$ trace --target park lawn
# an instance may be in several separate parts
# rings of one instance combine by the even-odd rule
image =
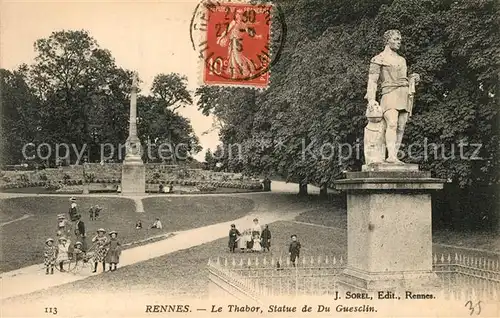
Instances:
[[[436,245],[432,248],[434,253],[444,254],[451,253],[453,256],[455,253],[468,255],[478,257],[499,257],[495,253],[500,255],[500,235],[489,232],[461,232],[445,230],[433,230],[433,243]],[[329,206],[331,207],[320,206],[299,215],[296,220],[302,222],[315,224],[347,230],[347,215],[345,209],[337,206]],[[461,248],[457,248],[437,246],[436,244],[443,244],[456,246]],[[466,248],[482,249],[485,252],[466,250]]]
[[[75,293],[86,293],[111,292],[137,294],[160,295],[174,299],[202,299],[208,296],[208,277],[207,264],[209,259],[216,260],[219,256],[222,263],[226,257],[231,265],[233,257],[238,265],[241,258],[246,263],[250,257],[253,264],[257,256],[261,261],[265,256],[268,261],[272,256],[276,259],[282,258],[284,267],[288,266],[286,262],[288,255],[288,246],[291,234],[297,234],[302,246],[300,264],[304,259],[309,263],[312,256],[315,260],[319,255],[323,260],[326,255],[331,261],[333,256],[346,260],[347,231],[336,231],[328,228],[300,223],[284,221],[269,224],[272,235],[271,253],[238,253],[232,254],[227,251],[227,238],[221,239],[143,262],[121,268],[112,273],[109,272],[82,280],[22,296],[24,301],[42,301],[54,294],[65,295],[71,295]],[[152,295],[151,302],[156,301]],[[10,301],[16,301],[17,297]]]
[[[134,202],[130,199],[115,197],[77,197],[78,207],[86,226],[88,244],[98,228],[104,228],[109,231],[114,230],[119,231],[119,238],[123,244],[137,242],[161,234],[203,226],[239,218],[250,212],[253,208],[253,201],[249,199],[216,197],[172,197],[146,198],[143,202],[146,213],[136,214]],[[40,197],[26,197],[12,198],[0,200],[0,220],[13,220],[30,213],[28,218],[1,226],[2,246],[0,258],[0,273],[43,262],[43,249],[46,238],[50,237],[55,238],[57,230],[57,214],[67,212],[69,205],[68,197],[60,196],[44,196]],[[90,221],[88,211],[92,204],[99,204],[103,209],[99,221]],[[148,229],[156,217],[162,219],[163,230]],[[135,223],[139,218],[143,224],[143,230],[135,230]],[[71,234],[70,239],[75,243],[76,237]]]
[[[257,257],[262,260],[265,256],[269,261],[271,256],[279,258],[281,255],[285,266],[288,255],[288,247],[291,233],[297,234],[302,245],[301,256],[309,262],[311,257],[326,256],[330,258],[342,256],[345,261],[346,240],[344,236],[329,229],[291,222],[276,222],[269,225],[273,236],[271,253],[238,253],[232,254],[227,251],[227,239],[225,238],[136,264],[121,268],[112,273],[106,273],[79,281],[22,296],[30,300],[42,299],[56,293],[60,294],[83,293],[94,291],[138,292],[147,290],[149,294],[159,294],[163,296],[179,297],[183,298],[188,297],[200,299],[208,296],[208,277],[207,264],[210,257],[214,261],[217,257],[227,257],[231,263],[233,256],[238,263],[242,257],[246,263],[249,257],[253,260]]]

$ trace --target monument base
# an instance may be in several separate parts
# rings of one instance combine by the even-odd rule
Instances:
[[[400,288],[425,288],[436,284],[436,276],[432,271],[432,236],[431,191],[442,189],[444,180],[432,178],[429,172],[419,171],[417,165],[381,163],[383,164],[373,164],[359,172],[347,172],[346,179],[335,181],[336,188],[347,192],[348,251],[347,268],[342,278],[345,285],[365,290],[390,290]]]
[[[130,162],[124,161],[122,168],[121,191],[121,195],[132,196],[137,196],[144,195],[146,186],[145,173],[145,165],[141,162]]]

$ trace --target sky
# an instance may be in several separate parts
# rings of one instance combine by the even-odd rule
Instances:
[[[72,0],[58,1],[12,1],[0,0],[0,68],[13,69],[23,63],[31,63],[35,56],[33,44],[37,39],[48,37],[53,31],[66,30],[87,30],[97,41],[101,47],[110,50],[118,66],[137,71],[143,82],[140,87],[143,92],[149,92],[155,74],[175,72],[188,76],[188,89],[194,92],[198,83],[198,64],[197,53],[192,49],[189,33],[190,22],[196,6],[199,0],[168,0],[156,1],[152,0],[118,1],[76,1]],[[194,129],[204,149],[194,157],[203,161],[205,150],[209,148],[213,150],[219,142],[218,131],[213,131],[203,136],[203,132],[211,130],[213,119],[202,115],[194,105],[179,109],[180,114],[190,119]]]

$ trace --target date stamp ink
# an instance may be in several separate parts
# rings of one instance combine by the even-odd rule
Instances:
[[[211,1],[203,1],[196,7],[191,23],[190,32],[193,48],[199,52],[198,56],[201,62],[199,68],[201,85],[238,86],[260,88],[266,88],[270,82],[270,66],[277,61],[284,43],[286,28],[282,14],[279,8],[270,4],[253,4],[246,2],[225,1],[217,2]],[[273,27],[272,23],[273,11],[278,12],[278,27]],[[272,49],[273,44],[272,38],[277,42],[275,50]],[[278,31],[273,35],[273,29]]]

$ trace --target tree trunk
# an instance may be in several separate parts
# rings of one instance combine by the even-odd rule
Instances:
[[[299,186],[299,195],[304,195],[304,196],[308,194],[307,183],[303,182],[305,183],[300,183]]]
[[[326,183],[322,183],[324,184],[321,184],[320,191],[320,197],[324,197],[323,198],[327,197],[328,192],[327,188],[327,184]]]
[[[176,156],[177,156],[176,150],[172,140],[172,133],[170,129],[169,130],[169,139],[171,151],[172,157],[172,164],[177,165],[177,160]]]

